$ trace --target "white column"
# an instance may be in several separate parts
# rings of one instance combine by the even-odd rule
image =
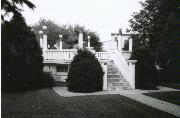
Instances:
[[[88,48],[90,48],[90,36],[88,36]]]
[[[131,37],[129,40],[129,51],[132,52],[132,49],[133,41]]]
[[[60,40],[59,43],[59,49],[62,50],[62,35],[59,35]]]
[[[43,40],[43,51],[46,51],[47,49],[47,26],[44,26],[42,27],[44,31]]]
[[[46,51],[47,49],[47,35],[45,33],[43,36],[43,51]]]
[[[43,31],[39,31],[39,33],[40,39],[39,40],[40,46],[43,50]]]
[[[83,48],[83,33],[81,32],[80,31],[79,36],[78,42],[79,48]]]
[[[107,83],[107,62],[104,62],[101,64],[104,72],[103,81],[103,90],[108,90]]]
[[[122,47],[121,40],[120,36],[117,37],[118,43],[118,51],[122,52],[120,51],[122,51]]]
[[[136,64],[137,60],[128,60],[129,66],[129,78],[132,89],[135,89],[135,62]]]

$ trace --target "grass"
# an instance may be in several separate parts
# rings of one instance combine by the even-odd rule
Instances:
[[[51,89],[39,89],[41,90],[32,91],[21,93],[2,93],[1,110],[1,114],[2,118],[174,118],[176,117],[165,112],[160,111],[135,101],[119,95],[107,95],[95,96],[73,97],[68,98],[66,97],[62,97],[58,95]]]
[[[170,88],[179,89],[180,91],[180,83],[160,83],[161,86],[169,87]]]
[[[144,93],[144,95],[150,96],[164,101],[169,102],[173,104],[178,105],[180,106],[180,92],[178,91],[172,91],[170,92],[156,92],[148,93]]]

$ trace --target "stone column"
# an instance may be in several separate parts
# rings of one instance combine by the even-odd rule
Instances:
[[[120,51],[122,51],[122,47],[121,40],[120,36],[117,37],[118,43],[118,51],[122,52]]]
[[[46,51],[47,49],[47,35],[45,33],[43,36],[43,50]]]
[[[40,46],[43,50],[43,31],[39,31],[40,41],[39,39]]]
[[[78,44],[80,49],[84,48],[83,47],[83,33],[81,31],[79,34]]]
[[[135,62],[136,64],[137,60],[128,60],[129,66],[129,78],[132,89],[135,89]]]
[[[88,36],[88,48],[90,48],[90,36]]]
[[[43,51],[46,51],[47,49],[47,26],[43,26],[44,33],[43,36]]]
[[[129,40],[129,51],[132,52],[132,49],[133,41],[131,37]]]
[[[62,50],[62,35],[59,35],[60,40],[59,43],[59,49]]]
[[[103,81],[103,90],[108,90],[107,83],[107,62],[102,62],[102,64],[101,64],[104,72]]]

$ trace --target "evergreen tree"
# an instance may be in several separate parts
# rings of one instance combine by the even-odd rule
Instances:
[[[78,50],[78,54],[74,57],[69,70],[67,82],[68,84],[68,88],[70,91],[79,92],[93,92],[102,90],[103,84],[103,77],[104,73],[102,68],[98,60],[95,56],[95,55],[90,52],[86,50]]]
[[[42,52],[36,39],[36,38],[35,34],[31,31],[31,28],[27,26],[21,14],[15,14],[10,22],[6,22],[2,24],[2,84],[3,82],[2,87],[4,89],[10,89],[16,87],[16,89],[30,86],[34,80],[38,78],[42,72],[43,63]]]

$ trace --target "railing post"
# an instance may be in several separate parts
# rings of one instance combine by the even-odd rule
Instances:
[[[59,49],[62,50],[62,35],[59,35],[60,40],[59,43]]]
[[[129,80],[133,90],[134,88],[135,90],[135,63],[138,61],[136,60],[128,60],[129,66]]]
[[[129,51],[132,52],[132,47],[133,41],[131,37],[129,40]]]

